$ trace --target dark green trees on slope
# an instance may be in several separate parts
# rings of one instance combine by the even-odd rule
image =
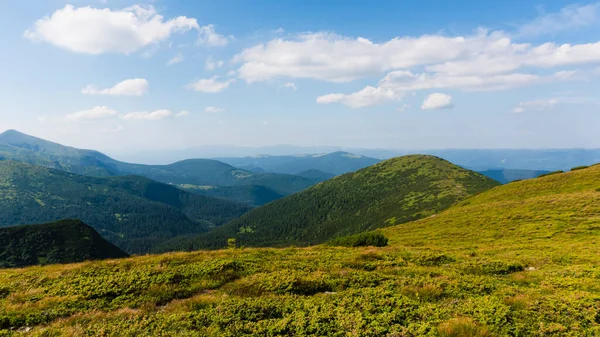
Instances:
[[[436,157],[420,155],[411,155],[385,161],[353,173],[349,173],[319,184],[301,192],[260,207],[229,223],[197,238],[184,240],[173,240],[161,249],[190,249],[223,247],[228,238],[236,238],[239,245],[258,246],[300,245],[320,243],[330,238],[403,223],[429,216],[446,209],[458,201],[496,186],[500,183],[477,173],[461,168]]]
[[[0,268],[19,267],[42,264],[70,263],[90,260],[125,257],[128,255],[117,247],[104,239],[92,228],[79,220],[63,220],[57,222],[38,225],[32,225],[0,228]]]
[[[207,197],[186,192],[172,186],[156,182],[143,177],[131,176],[104,178],[87,177],[33,165],[4,160],[0,162],[0,227],[48,222],[68,218],[77,218],[92,226],[104,237],[129,253],[145,253],[159,243],[178,236],[198,234],[209,230],[241,215],[250,209],[245,205],[221,199]]]

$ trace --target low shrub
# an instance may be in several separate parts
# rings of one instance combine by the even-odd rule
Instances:
[[[585,165],[581,166],[578,166],[571,168],[571,171],[575,171],[583,169],[589,168],[589,166]]]
[[[368,246],[383,247],[388,245],[388,238],[384,236],[384,234],[378,231],[372,231],[370,232],[366,232],[354,235],[346,236],[333,239],[326,244],[330,246],[355,247],[363,247]]]
[[[484,327],[480,326],[474,322],[471,318],[462,317],[458,317],[443,323],[438,327],[438,332],[440,336],[447,337],[459,337],[468,336],[477,337],[490,336],[488,330]]]
[[[558,174],[564,173],[564,171],[560,170],[552,172],[551,172],[539,175],[538,178],[549,176],[553,175]]]

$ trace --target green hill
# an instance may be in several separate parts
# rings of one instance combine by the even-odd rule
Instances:
[[[248,211],[249,207],[235,202],[193,194],[169,185],[156,182],[143,177],[127,176],[105,178],[81,176],[57,170],[11,161],[0,161],[0,227],[48,222],[68,218],[77,218],[92,226],[104,237],[129,253],[145,253],[159,243],[177,236],[201,233],[235,218]]]
[[[252,199],[263,201],[277,195],[286,196],[300,191],[318,182],[313,180],[295,175],[271,173],[256,173],[236,168],[216,160],[204,159],[194,159],[186,160],[167,165],[149,165],[135,164],[118,161],[96,151],[76,149],[27,135],[14,130],[10,130],[0,134],[0,159],[12,160],[57,169],[76,174],[101,177],[125,175],[138,175],[169,184],[218,187],[227,186],[242,186],[239,191],[221,194],[234,200],[241,201]],[[263,195],[248,196],[245,186],[261,186],[273,192]],[[235,187],[228,190],[236,190]]]
[[[594,243],[600,231],[600,164],[589,168],[512,183],[495,188],[468,199],[435,217],[413,222],[404,226],[387,229],[386,233],[397,243],[406,244],[410,242],[442,248],[475,246],[479,244],[493,245],[498,250],[509,254],[511,247],[526,245],[536,250],[541,249],[546,257],[550,252],[561,254],[566,258]],[[568,251],[564,250],[563,242],[570,242]]]
[[[168,249],[218,248],[224,246],[228,238],[236,238],[239,245],[252,246],[305,245],[319,243],[335,236],[350,234],[403,223],[433,215],[449,207],[458,201],[498,185],[498,183],[477,173],[463,169],[444,160],[432,156],[412,155],[388,160],[359,171],[340,176],[314,186],[306,190],[255,209],[239,218],[194,240],[178,240],[167,244]]]
[[[317,170],[334,176],[358,170],[380,162],[380,159],[371,158],[340,151],[326,154],[316,154],[289,156],[271,156],[267,155],[250,157],[236,158],[219,158],[219,160],[237,167],[244,168],[255,171],[262,170],[269,172],[291,174],[297,175],[301,172],[311,170]]]
[[[102,333],[108,336],[347,336],[425,336],[440,337],[463,336],[596,336],[600,330],[599,242],[600,232],[600,165],[588,168],[500,186],[464,200],[435,216],[382,229],[390,241],[387,247],[333,247],[325,245],[306,248],[250,248],[143,256],[115,261],[88,262],[74,265],[37,267],[0,271],[0,332],[8,335],[31,329],[30,334],[42,336],[81,336]]]
[[[78,220],[63,220],[55,222],[37,225],[31,225],[0,228],[0,268],[19,267],[34,265],[81,262],[81,261],[127,257],[127,254],[114,245],[102,238],[93,228]]]

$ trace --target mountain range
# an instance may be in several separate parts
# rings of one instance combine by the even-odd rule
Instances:
[[[129,253],[145,253],[159,243],[177,236],[195,234],[207,231],[247,212],[251,208],[241,203],[189,193],[173,186],[137,176],[97,177],[84,176],[39,166],[7,160],[0,160],[0,227],[48,222],[68,218],[78,218],[93,227],[104,237]]]
[[[252,205],[259,205],[273,200],[278,197],[295,193],[317,182],[304,177],[288,174],[266,173],[257,173],[237,168],[216,160],[206,159],[192,159],[180,161],[169,165],[147,165],[127,163],[115,160],[97,151],[76,149],[30,136],[14,130],[8,130],[0,135],[0,159],[11,160],[42,166],[82,175],[104,177],[126,175],[137,175],[146,177],[163,183],[179,185],[193,192],[221,197],[229,197],[238,201],[247,202]],[[207,187],[228,187],[225,192],[218,189],[211,190]]]

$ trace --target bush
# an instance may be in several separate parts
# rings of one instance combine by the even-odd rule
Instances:
[[[564,173],[564,171],[560,170],[558,171],[556,171],[543,174],[539,175],[538,178],[544,177],[552,175]]]
[[[384,236],[384,234],[378,231],[371,231],[353,235],[341,237],[330,240],[327,244],[330,246],[355,247],[373,246],[378,247],[383,247],[388,245],[388,238]]]
[[[572,168],[571,171],[575,171],[588,168],[590,167],[585,165],[583,166],[577,166]]]

